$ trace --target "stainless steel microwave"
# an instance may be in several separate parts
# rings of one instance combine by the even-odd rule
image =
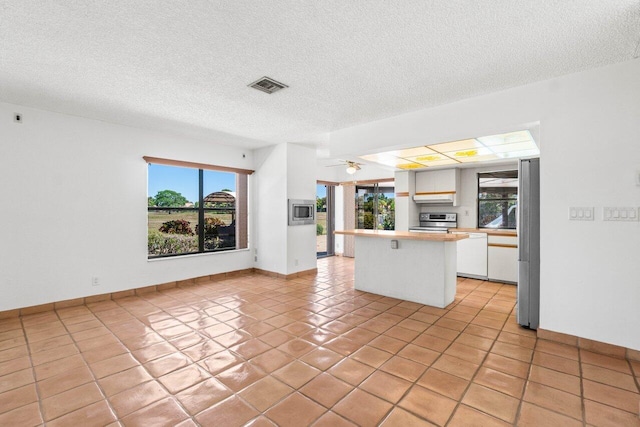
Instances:
[[[289,199],[288,204],[288,225],[300,225],[315,224],[315,216],[316,204],[314,200],[309,200]]]

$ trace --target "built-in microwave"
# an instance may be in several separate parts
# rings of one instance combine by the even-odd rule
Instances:
[[[312,200],[289,199],[288,204],[288,225],[298,225],[315,224],[315,215],[316,203]]]

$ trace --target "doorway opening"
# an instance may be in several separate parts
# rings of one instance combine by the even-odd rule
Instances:
[[[320,258],[334,255],[334,233],[335,219],[335,185],[329,184],[317,183],[316,208],[316,229],[317,257]]]
[[[372,184],[356,186],[356,229],[363,229],[390,230],[395,230],[395,195],[393,186],[381,186],[377,183]]]

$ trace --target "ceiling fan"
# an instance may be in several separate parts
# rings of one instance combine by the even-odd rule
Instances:
[[[353,161],[345,160],[340,160],[341,164],[331,165],[327,165],[327,167],[344,166],[346,166],[346,172],[349,174],[353,174],[357,172],[357,171],[361,169],[361,164]]]

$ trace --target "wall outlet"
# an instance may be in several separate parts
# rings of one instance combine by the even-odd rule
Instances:
[[[257,262],[258,261],[258,257],[256,256],[254,256],[254,261]]]
[[[299,265],[299,260],[297,259],[294,260],[294,265],[297,266]]]
[[[637,208],[633,207],[603,207],[603,221],[639,221]]]
[[[576,221],[594,221],[594,207],[569,207],[569,220]]]
[[[22,114],[18,113],[14,113],[14,122],[17,123],[22,123],[23,121],[23,119]]]
[[[99,286],[100,284],[100,279],[98,277],[94,276],[92,276],[91,279],[91,285],[94,286]]]

